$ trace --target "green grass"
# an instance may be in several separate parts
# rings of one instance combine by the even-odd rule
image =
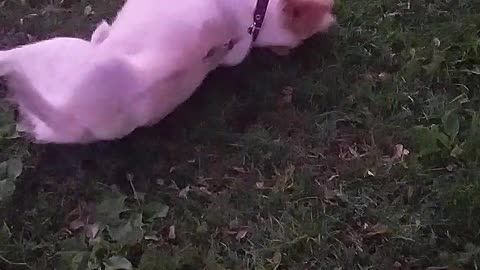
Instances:
[[[342,29],[338,37],[312,39],[288,58],[279,58],[261,50],[255,51],[240,67],[215,71],[193,98],[154,128],[138,130],[128,138],[102,146],[38,146],[14,136],[11,111],[3,104],[0,122],[1,147],[0,180],[0,269],[338,269],[477,269],[480,259],[480,7],[478,1],[456,0],[449,1],[347,0],[338,4],[336,9]],[[114,16],[119,1],[98,0],[91,6],[84,0],[56,1],[27,1],[7,0],[0,3],[0,46],[8,47],[57,35],[87,36],[101,18]],[[291,103],[285,89],[293,89]]]

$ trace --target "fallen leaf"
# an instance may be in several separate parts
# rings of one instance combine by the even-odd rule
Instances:
[[[4,201],[7,199],[14,193],[15,189],[15,185],[12,181],[8,180],[4,180],[0,181],[0,201]]]
[[[142,214],[134,214],[129,220],[119,225],[112,225],[108,226],[108,230],[110,235],[112,239],[123,245],[131,245],[135,244],[139,242],[143,239],[144,234],[144,230],[142,228],[143,225],[142,220]]]
[[[23,169],[23,164],[21,160],[19,159],[11,159],[7,161],[8,168],[7,166],[7,174],[9,179],[13,181],[17,179],[22,173]]]
[[[158,236],[154,235],[147,235],[143,238],[146,240],[159,241],[160,239]]]
[[[204,194],[211,196],[213,193],[210,191],[205,187],[202,187],[198,188],[199,191]]]
[[[241,167],[235,167],[237,166],[231,168],[233,169],[233,170],[239,173],[244,173],[244,174],[248,172],[243,168]]]
[[[408,201],[412,201],[411,200],[415,192],[415,187],[413,185],[409,185],[407,191],[407,197]]]
[[[85,233],[88,238],[95,239],[98,234],[98,233],[100,230],[100,225],[97,223],[93,223],[95,224],[90,224],[86,226],[85,227]]]
[[[336,198],[338,193],[338,191],[329,189],[328,187],[324,186],[323,190],[324,192],[324,199],[327,200],[332,200]]]
[[[208,224],[205,222],[201,222],[197,227],[196,232],[199,233],[207,233],[208,231]]]
[[[385,72],[380,72],[382,73],[379,73],[377,77],[378,77],[378,80],[383,82],[388,80],[392,77],[391,76],[390,74]]]
[[[264,189],[264,182],[256,182],[256,184],[255,184],[258,189]]]
[[[277,108],[281,109],[286,107],[289,106],[292,102],[294,90],[292,87],[288,86],[282,90],[281,95],[278,99],[277,102]]]
[[[84,221],[79,218],[80,219],[76,219],[71,222],[70,221],[69,228],[69,229],[75,231],[85,226],[85,225]]]
[[[274,189],[276,191],[284,191],[290,189],[294,184],[294,177],[295,169],[296,169],[294,165],[290,165],[284,170],[283,174],[276,171],[276,177],[275,181],[276,181]]]
[[[105,267],[105,270],[131,270],[134,268],[133,267],[130,261],[123,257],[119,256],[112,256],[104,263]]]
[[[71,260],[71,269],[86,269],[88,264],[88,261],[90,256],[90,252],[84,251],[86,252],[73,252],[73,254],[75,254]]]
[[[0,246],[5,246],[7,245],[9,240],[12,235],[10,229],[4,221],[2,228],[1,226],[0,229]]]
[[[162,203],[156,202],[151,202],[143,207],[143,210],[144,216],[147,220],[151,221],[157,218],[165,218],[167,215],[169,211],[169,207],[166,205]]]
[[[176,239],[176,233],[175,226],[173,225],[169,227],[169,229],[168,238],[174,240],[172,239]]]
[[[454,142],[459,132],[460,126],[460,117],[459,115],[456,111],[452,110],[451,111],[447,111],[441,120],[442,120],[443,128],[445,132],[449,137],[452,142]]]
[[[395,159],[401,159],[405,156],[408,156],[410,152],[409,151],[409,150],[405,148],[402,144],[397,144],[395,147],[395,152],[392,158]]]
[[[377,224],[373,226],[368,230],[371,231],[364,236],[369,237],[371,237],[381,235],[391,234],[391,230],[385,225],[381,224]]]
[[[2,179],[0,182],[0,201],[4,201],[14,194],[14,190],[15,192],[16,187],[14,183],[18,177],[22,174],[23,168],[23,164],[20,159],[11,159],[0,163],[0,179]]]
[[[184,189],[180,190],[179,195],[177,195],[181,198],[187,199],[188,195],[188,194],[191,190],[191,187],[189,186],[185,187]]]
[[[459,158],[463,153],[464,151],[461,146],[457,145],[456,144],[454,148],[451,152],[450,155],[455,158]]]
[[[127,197],[123,195],[115,197],[106,197],[96,208],[97,216],[97,220],[105,224],[117,223],[120,213],[121,213],[127,210],[125,205],[125,201]]]
[[[147,248],[141,257],[139,264],[135,269],[154,270],[178,269],[178,258],[172,256],[166,252],[164,252],[159,248],[152,247],[154,248]],[[198,268],[201,269],[209,269],[207,268]]]
[[[279,267],[281,263],[282,256],[280,252],[278,250],[276,253],[275,251],[273,258],[272,257],[273,270],[277,270]]]
[[[94,13],[93,9],[91,5],[87,5],[84,9],[84,15],[87,16],[94,14]]]
[[[238,240],[242,240],[241,239],[245,238],[248,232],[247,230],[242,230],[238,232],[236,236],[237,241]]]
[[[446,166],[446,170],[450,172],[452,172],[456,167],[456,165],[454,164],[450,164]]]

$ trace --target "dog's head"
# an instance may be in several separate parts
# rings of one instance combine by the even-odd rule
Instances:
[[[306,39],[318,33],[325,33],[330,31],[336,24],[336,19],[333,13],[334,0],[270,0],[270,2],[262,29],[254,45],[260,47],[282,48],[291,49],[298,46]]]

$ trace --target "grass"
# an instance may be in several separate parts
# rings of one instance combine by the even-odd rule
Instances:
[[[137,131],[125,139],[102,146],[35,146],[15,136],[12,111],[3,104],[0,122],[1,145],[0,182],[0,269],[213,269],[477,269],[480,261],[480,6],[476,1],[458,0],[444,1],[346,0],[337,4],[336,12],[343,28],[337,37],[312,39],[290,57],[280,58],[258,49],[239,67],[215,71],[194,97],[156,127]],[[120,2],[112,0],[28,1],[7,0],[0,3],[0,46],[9,47],[57,35],[86,37],[101,18],[112,18]]]

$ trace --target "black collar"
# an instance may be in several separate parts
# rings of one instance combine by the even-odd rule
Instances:
[[[258,36],[265,18],[266,13],[269,2],[269,0],[257,0],[257,2],[254,13],[252,25],[248,28],[248,33],[252,35],[253,41],[254,42],[255,42]]]

